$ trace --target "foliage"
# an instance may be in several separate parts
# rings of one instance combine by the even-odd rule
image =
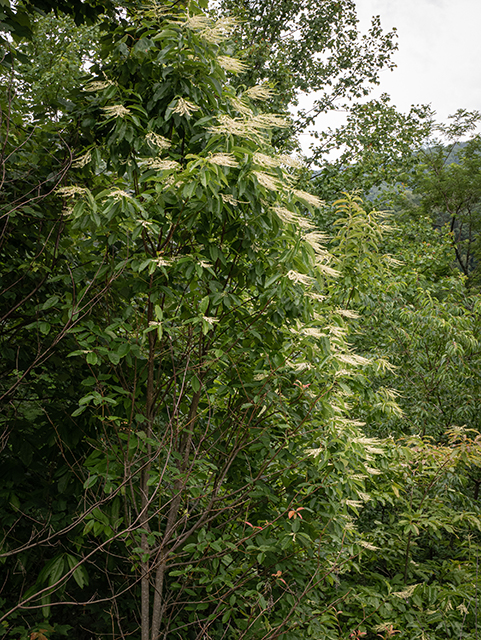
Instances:
[[[349,110],[345,124],[334,130],[330,128],[315,133],[314,137],[319,141],[313,151],[312,162],[318,166],[315,179],[316,191],[328,201],[339,197],[342,191],[358,190],[364,194],[373,195],[373,191],[386,188],[402,181],[411,168],[420,164],[420,152],[427,138],[433,133],[434,125],[432,109],[426,105],[413,105],[408,113],[401,113],[391,104],[389,96],[383,94],[380,98],[355,104]]]
[[[102,614],[96,623],[96,633],[141,629],[143,639],[160,633],[262,638],[267,633],[296,637],[332,626],[324,585],[334,582],[333,573],[348,570],[358,552],[356,531],[348,525],[364,499],[362,475],[375,440],[364,441],[356,423],[348,420],[341,380],[360,364],[350,353],[344,337],[344,318],[322,296],[328,273],[325,254],[308,214],[320,204],[314,196],[297,189],[291,158],[274,155],[269,145],[269,128],[283,126],[282,119],[256,111],[248,90],[238,91],[226,78],[220,41],[225,38],[226,22],[214,23],[203,15],[146,11],[104,38],[102,59],[78,104],[78,134],[86,145],[78,151],[67,181],[43,197],[62,227],[62,269],[51,269],[36,290],[58,287],[33,313],[49,312],[49,327],[37,322],[47,336],[52,332],[58,358],[73,340],[76,344],[59,378],[48,347],[22,371],[8,370],[12,413],[22,409],[25,420],[44,414],[53,432],[47,449],[39,448],[38,464],[48,460],[58,493],[67,495],[54,522],[47,507],[53,496],[32,492],[29,465],[12,434],[4,450],[4,469],[19,469],[15,499],[10,485],[2,507],[7,516],[3,552],[7,571],[5,621],[21,611],[32,629],[36,610],[58,631],[65,622],[62,601],[86,605],[75,615],[76,625],[86,628],[101,610],[104,592],[113,604],[111,621]],[[63,378],[75,408],[70,439],[57,429],[62,409],[49,406]],[[29,381],[41,375],[51,386],[43,394],[25,396]],[[133,598],[139,605],[129,623],[123,621]],[[33,540],[28,536],[30,517],[39,528]],[[24,568],[21,582],[14,576],[19,557]],[[45,428],[35,425],[35,437],[45,437]],[[29,213],[28,203],[20,202],[19,215]],[[8,325],[18,341],[20,327]]]
[[[323,178],[311,182],[308,169],[278,149],[293,147],[291,122],[276,114],[302,88],[327,90],[317,108],[325,109],[335,95],[360,96],[388,58],[394,43],[376,28],[362,45],[351,2],[317,4],[293,20],[300,37],[286,32],[300,4],[275,3],[269,19],[262,5],[222,5],[222,14],[206,16],[199,6],[152,4],[111,13],[101,25],[74,27],[69,18],[42,17],[18,49],[13,68],[4,66],[1,265],[2,311],[0,553],[4,577],[0,603],[1,636],[34,640],[71,635],[80,638],[286,638],[476,638],[479,521],[479,298],[454,265],[453,236],[442,224],[432,225],[434,174],[418,166],[424,154],[410,155],[412,138],[432,127],[425,109],[397,115],[386,99],[354,108],[346,129],[335,135],[348,146],[340,164],[324,168]],[[402,168],[419,191],[388,216],[342,186],[366,189],[385,180],[396,180]],[[474,140],[459,155],[461,169],[442,168],[463,197],[474,189],[478,150]],[[406,129],[389,150],[368,123],[375,121],[388,137]],[[476,116],[461,113],[446,133],[457,136]],[[326,205],[310,192],[313,186],[333,203]],[[229,13],[250,17],[238,27]],[[65,85],[49,81],[60,73]]]
[[[420,166],[412,182],[415,192],[421,194],[420,203],[422,210],[430,215],[437,225],[448,224],[458,266],[473,284],[478,283],[479,277],[477,267],[479,260],[479,209],[481,200],[480,181],[480,172],[481,144],[479,136],[475,136],[464,144],[457,152],[456,162],[448,162],[449,154],[453,148],[438,146],[431,149],[424,154],[424,161]]]
[[[320,225],[333,236],[329,246],[341,275],[330,285],[331,296],[337,297],[352,318],[357,318],[357,331],[352,337],[356,351],[371,360],[362,373],[369,378],[369,386],[358,384],[359,373],[347,386],[355,413],[365,421],[366,434],[399,439],[395,447],[387,447],[377,474],[371,477],[366,487],[370,499],[356,523],[370,545],[379,549],[379,556],[367,553],[359,562],[360,578],[349,574],[342,579],[340,589],[344,599],[338,625],[353,637],[388,637],[391,633],[404,637],[475,637],[479,530],[479,437],[478,424],[479,297],[466,291],[465,279],[455,267],[451,238],[447,230],[434,229],[429,217],[420,217],[411,210],[387,217],[364,206],[357,197],[347,196],[317,218]]]
[[[77,25],[85,23],[92,25],[102,14],[112,14],[118,3],[114,3],[110,0],[29,0],[22,2],[12,2],[8,0],[2,0],[0,14],[0,32],[4,34],[0,38],[1,45],[10,44],[11,40],[4,36],[8,34],[17,42],[24,38],[31,39],[35,26],[35,16],[39,14],[47,14],[54,11],[57,17],[59,12],[73,17]],[[19,52],[9,47],[8,53],[2,60],[2,64],[12,65]]]
[[[235,17],[240,23],[233,46],[233,53],[247,63],[247,68],[239,75],[238,82],[247,86],[263,83],[271,93],[267,106],[271,111],[284,113],[297,103],[300,93],[316,95],[314,103],[310,111],[298,110],[294,120],[294,130],[300,132],[315,124],[318,115],[334,109],[349,109],[348,102],[368,95],[373,85],[377,84],[380,70],[393,67],[391,56],[397,47],[395,30],[384,34],[378,17],[374,17],[368,33],[359,34],[355,3],[350,0],[331,0],[320,3],[310,0],[242,1],[222,0],[219,4],[222,14]],[[275,142],[280,145],[292,145],[295,141],[280,136]]]

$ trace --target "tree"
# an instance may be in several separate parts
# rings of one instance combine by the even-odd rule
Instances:
[[[312,161],[318,166],[314,180],[316,193],[329,202],[341,197],[342,191],[358,191],[371,198],[406,180],[406,175],[423,160],[422,147],[433,133],[435,126],[432,110],[429,105],[413,105],[408,113],[401,113],[391,103],[388,95],[383,94],[380,98],[352,105],[347,115],[345,124],[335,129],[330,128],[315,133],[315,138],[319,141],[313,151]],[[333,150],[336,155],[335,159],[331,158]]]
[[[114,3],[109,0],[105,1],[93,0],[28,0],[24,2],[17,2],[13,3],[8,0],[2,0],[0,18],[0,32],[9,34],[17,42],[24,38],[30,39],[33,34],[36,15],[44,15],[54,12],[57,17],[59,13],[71,16],[77,25],[86,23],[91,25],[97,21],[101,15],[107,14],[112,15],[119,3]],[[1,36],[1,45],[7,45],[8,52],[2,63],[10,66],[16,57],[16,49],[11,47],[11,39]]]
[[[464,275],[470,278],[471,282],[476,283],[479,277],[477,271],[479,248],[479,240],[480,172],[480,136],[476,136],[458,148],[456,162],[449,162],[451,149],[440,146],[431,149],[424,154],[424,161],[420,166],[414,182],[416,192],[420,197],[421,210],[429,214],[436,225],[448,224],[457,263]]]
[[[318,2],[310,0],[242,1],[223,0],[219,4],[221,14],[235,17],[240,23],[236,31],[235,42],[231,44],[232,52],[247,63],[247,68],[239,76],[237,82],[247,86],[263,83],[272,91],[266,107],[276,113],[289,113],[293,106],[297,106],[300,93],[317,95],[312,108],[307,112],[299,109],[294,119],[293,128],[296,133],[305,132],[308,127],[315,124],[318,115],[336,109],[350,109],[350,104],[369,94],[372,86],[377,85],[380,69],[393,67],[391,56],[397,47],[395,29],[387,33],[382,32],[379,16],[373,18],[369,33],[359,34],[355,3],[350,0]],[[295,144],[295,138],[280,136],[274,140],[279,146]]]
[[[65,623],[114,636],[141,630],[142,639],[164,637],[299,637],[306,633],[333,634],[337,623],[325,588],[350,567],[360,548],[351,513],[365,500],[363,473],[371,474],[373,439],[364,440],[356,422],[349,422],[342,380],[364,362],[350,353],[344,337],[344,316],[323,297],[331,271],[309,214],[320,204],[317,198],[296,188],[296,174],[289,157],[275,155],[269,144],[270,128],[284,126],[283,119],[257,111],[255,103],[266,95],[262,88],[236,89],[229,78],[238,63],[221,49],[230,22],[210,20],[191,3],[189,11],[153,7],[138,13],[104,38],[102,57],[77,104],[75,161],[68,175],[45,200],[65,226],[64,268],[41,284],[59,287],[36,311],[35,326],[24,326],[26,343],[48,311],[51,326],[61,326],[54,354],[76,343],[62,372],[77,408],[71,415],[75,437],[69,441],[60,429],[61,411],[50,413],[47,404],[61,382],[53,368],[45,372],[50,387],[32,403],[46,415],[52,435],[49,475],[59,481],[54,491],[67,496],[60,518],[47,506],[53,492],[26,500],[32,484],[28,461],[22,462],[13,438],[4,449],[2,462],[17,473],[16,487],[10,487],[2,505],[7,576],[3,619],[11,636],[19,631],[8,623],[24,616],[23,633],[66,632]],[[26,405],[27,376],[9,369],[6,375],[15,378],[15,407]],[[68,616],[62,603],[84,605]],[[19,560],[25,569],[20,581],[14,572]],[[40,439],[46,434],[43,423],[33,432]],[[28,372],[35,377],[40,368],[37,362]],[[111,612],[103,612],[105,598],[111,603]],[[31,539],[32,518],[38,530]]]
[[[331,209],[326,208],[317,217],[324,231],[333,235],[329,247],[340,276],[330,283],[330,298],[337,300],[351,317],[351,339],[356,352],[369,359],[369,365],[345,382],[344,391],[351,396],[354,413],[365,421],[365,434],[387,439],[378,475],[371,476],[366,487],[370,498],[356,523],[369,546],[358,562],[359,576],[353,572],[343,576],[337,592],[345,597],[338,620],[341,629],[350,629],[351,637],[420,637],[428,633],[431,638],[474,637],[477,623],[477,558],[479,551],[480,512],[479,505],[479,390],[478,386],[479,352],[479,296],[466,290],[465,279],[455,267],[450,233],[433,227],[430,218],[399,210],[387,218],[352,196],[346,196]],[[372,547],[379,548],[378,555],[372,553]]]

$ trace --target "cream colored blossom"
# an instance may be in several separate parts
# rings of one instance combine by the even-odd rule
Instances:
[[[217,21],[212,27],[202,30],[200,34],[204,39],[211,43],[216,44],[223,41],[230,35],[234,28],[238,25],[238,21],[236,19],[229,17],[224,17]]]
[[[324,234],[315,231],[307,234],[302,239],[309,244],[315,253],[325,258],[329,256],[329,254],[326,250],[321,244],[321,243],[325,242],[326,238]]]
[[[292,192],[295,197],[309,204],[314,207],[318,208],[322,207],[324,203],[316,196],[307,192],[301,190],[293,189]]]
[[[296,212],[293,212],[288,209],[284,207],[272,207],[272,209],[284,223],[289,224],[293,224],[308,232],[315,228],[311,222],[306,218],[300,215]]]
[[[193,112],[198,111],[200,107],[180,97],[177,101],[175,108],[172,111],[172,113],[176,113],[182,116],[186,115],[189,117]]]
[[[380,475],[381,473],[381,471],[375,468],[369,467],[370,466],[365,466],[365,471],[371,475]]]
[[[382,455],[385,449],[381,448],[379,440],[373,438],[369,438],[362,436],[357,437],[352,439],[353,443],[361,444],[364,448],[367,453],[378,455]]]
[[[370,454],[377,455],[382,455],[385,453],[384,449],[383,449],[379,447],[373,447],[368,445],[368,446],[365,447],[366,452]]]
[[[67,186],[61,187],[56,189],[56,193],[63,196],[68,197],[72,197],[76,195],[82,195],[87,193],[87,189],[76,185]]]
[[[308,455],[315,457],[319,455],[324,451],[324,447],[322,446],[318,448],[314,448],[305,450],[305,453]]]
[[[303,362],[293,362],[289,360],[286,360],[286,366],[287,366],[297,372],[301,372],[307,370],[309,370],[313,367],[309,364],[311,363]]]
[[[305,167],[305,163],[300,160],[300,159],[290,156],[283,154],[284,155],[279,155],[278,158],[281,164],[294,168],[301,168]]]
[[[73,161],[72,166],[74,168],[81,168],[83,167],[91,161],[92,155],[92,151],[88,150],[85,154],[79,157]]]
[[[420,583],[416,583],[416,584],[411,585],[403,590],[401,591],[396,592],[392,592],[391,596],[392,595],[399,598],[408,598],[412,596],[415,590]]]
[[[107,117],[123,118],[130,114],[130,110],[119,103],[118,105],[114,105],[101,108],[105,113]]]
[[[297,224],[299,216],[296,212],[293,212],[284,207],[272,207],[272,209],[277,215],[281,220],[283,222],[287,224]]]
[[[287,277],[291,280],[296,283],[301,283],[305,285],[309,285],[313,283],[314,282],[313,278],[304,274],[302,274],[294,270],[291,270],[287,273]]]
[[[351,319],[357,319],[361,316],[355,312],[351,310],[337,308],[335,312],[342,316]]]
[[[213,317],[203,316],[202,319],[206,322],[210,324],[213,324],[219,322],[219,318],[215,317]]]
[[[203,14],[196,14],[198,15],[188,16],[186,20],[180,24],[189,28],[195,31],[199,31],[211,28],[212,24],[211,19],[207,16]]]
[[[376,546],[366,541],[362,540],[361,540],[357,542],[361,547],[365,548],[368,550],[373,550],[371,551],[379,550],[379,547]]]
[[[95,92],[103,90],[114,84],[113,82],[109,80],[104,80],[106,81],[95,81],[91,82],[86,86],[84,88],[85,91],[90,92]]]
[[[137,218],[136,223],[144,228],[149,229],[154,225],[154,222],[147,220],[142,219],[138,219]]]
[[[385,372],[385,371],[394,372],[397,368],[396,366],[391,363],[386,359],[382,357],[380,357],[375,360],[375,364],[380,371]]]
[[[358,509],[363,507],[363,502],[358,500],[349,499],[345,499],[344,502],[347,506],[349,506],[353,508],[357,508]]]
[[[371,438],[364,436],[357,436],[350,441],[357,444],[366,445],[375,445],[379,444],[379,440],[375,438]],[[347,419],[346,422],[352,426],[358,426],[360,427],[365,426],[365,422],[348,421]]]
[[[211,132],[217,134],[232,135],[236,135],[256,141],[262,139],[265,135],[265,131],[272,129],[274,127],[284,127],[289,126],[287,121],[281,117],[269,114],[262,114],[250,117],[234,118],[227,115],[222,115],[218,117],[219,124],[210,128]]]
[[[147,134],[146,139],[148,144],[161,150],[169,148],[171,146],[171,142],[167,139],[160,135],[152,131]]]
[[[268,189],[273,191],[277,191],[280,187],[279,181],[272,176],[264,172],[257,171],[253,171],[253,173],[256,177],[260,185]]]
[[[396,401],[398,397],[402,397],[400,392],[394,389],[390,388],[383,387],[379,387],[377,392],[392,401]]]
[[[150,159],[151,158],[142,161],[142,165],[152,169],[164,171],[165,170],[180,170],[181,166],[178,162],[171,160],[163,160],[154,158]]]
[[[131,199],[132,195],[128,193],[123,190],[118,189],[113,191],[109,193],[107,197],[111,198],[115,200],[119,200],[123,198]]]
[[[185,21],[171,21],[171,23],[188,28],[199,33],[199,35],[209,42],[216,44],[224,40],[232,31],[238,23],[234,18],[228,17],[222,18],[215,23],[211,19],[204,15],[193,15],[188,17]]]
[[[259,128],[263,128],[268,129],[276,127],[279,128],[285,128],[291,125],[285,118],[280,116],[272,114],[260,114],[253,117],[252,122]]]
[[[167,267],[171,265],[172,264],[172,260],[166,258],[160,257],[156,258],[151,261],[156,264],[159,268],[163,267]]]
[[[299,215],[297,222],[300,228],[305,231],[311,231],[314,227],[311,221],[303,216]]]
[[[320,261],[317,261],[316,264],[317,267],[321,272],[324,275],[335,278],[340,276],[340,272],[336,269],[332,268]]]
[[[220,153],[209,156],[206,160],[210,163],[216,165],[228,167],[237,167],[239,166],[235,158],[232,154],[224,153]]]
[[[233,118],[227,115],[222,115],[218,118],[219,124],[210,128],[211,133],[224,134],[228,134],[233,135],[244,136],[247,130],[246,125],[246,118]]]
[[[307,336],[318,338],[324,337],[325,335],[320,329],[312,327],[308,328],[304,328],[301,330],[301,334]]]
[[[259,152],[256,152],[253,157],[253,161],[254,163],[267,168],[277,168],[280,164],[279,160],[271,156],[269,156]]]
[[[355,366],[364,366],[370,363],[370,360],[361,356],[354,354],[341,354],[336,354],[336,358],[342,362]]]
[[[274,95],[274,90],[266,84],[259,84],[261,85],[256,85],[248,89],[243,94],[253,100],[265,101],[270,98]]]
[[[359,491],[357,493],[360,500],[364,501],[365,502],[371,500],[371,496],[369,494]]]
[[[343,338],[347,333],[347,328],[343,327],[340,327],[336,325],[331,325],[328,327],[330,334],[338,338]]]
[[[225,70],[229,72],[236,73],[241,73],[248,69],[248,65],[237,59],[229,56],[219,56],[217,59],[220,66]]]
[[[221,194],[221,197],[224,203],[227,203],[232,205],[236,205],[240,202],[234,198],[231,194]]]
[[[310,298],[316,301],[321,302],[325,300],[326,298],[326,296],[313,292],[309,292],[308,295]]]
[[[174,175],[170,174],[164,180],[162,190],[164,191],[176,184],[176,187],[180,188],[182,181],[176,180],[176,178]]]
[[[250,108],[243,100],[233,96],[229,96],[229,101],[232,105],[237,111],[245,116],[251,116],[254,114]]]
[[[153,17],[159,20],[164,19],[170,12],[170,6],[160,6],[156,0],[148,0],[145,5],[145,9],[139,11],[140,15],[143,15],[147,17]]]
[[[388,264],[395,266],[403,266],[404,264],[405,263],[401,261],[396,259],[390,255],[389,254],[385,254],[383,257]]]

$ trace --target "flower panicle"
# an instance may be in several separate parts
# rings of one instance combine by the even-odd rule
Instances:
[[[151,131],[146,135],[146,140],[149,145],[156,148],[160,150],[168,149],[171,145],[171,142],[169,140],[153,131]]]
[[[172,113],[178,114],[184,116],[190,117],[192,113],[200,109],[200,107],[185,99],[181,97],[179,97],[174,108],[172,109]]]
[[[274,93],[273,89],[265,83],[251,87],[244,92],[244,95],[253,100],[265,101],[273,97]]]
[[[311,285],[314,281],[312,277],[305,275],[307,274],[302,274],[294,270],[290,270],[287,274],[287,277],[295,283],[299,283],[307,286]]]
[[[86,188],[75,185],[66,186],[60,187],[56,189],[56,193],[65,197],[72,197],[76,195],[84,195],[88,191]]]
[[[239,166],[238,163],[233,155],[228,153],[218,153],[208,156],[207,160],[210,164],[227,167],[235,168]]]
[[[103,107],[102,109],[105,113],[106,117],[113,118],[123,118],[131,113],[129,109],[120,104],[116,104],[118,105],[114,105]]]
[[[233,73],[242,73],[248,69],[248,65],[245,63],[235,58],[228,56],[219,56],[217,59],[220,66],[226,71]]]

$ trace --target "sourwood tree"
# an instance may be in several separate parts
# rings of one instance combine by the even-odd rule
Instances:
[[[52,178],[37,207],[21,198],[14,213],[6,199],[8,224],[18,217],[26,239],[28,221],[37,211],[60,229],[53,259],[41,243],[42,280],[28,259],[30,321],[14,316],[5,325],[19,344],[3,377],[10,407],[1,465],[11,477],[2,496],[2,559],[6,573],[1,615],[4,636],[67,633],[73,626],[78,637],[139,635],[144,640],[165,637],[271,637],[338,636],[336,610],[328,587],[351,567],[364,543],[353,524],[353,516],[367,498],[363,485],[381,451],[350,418],[343,380],[367,362],[351,353],[345,338],[346,316],[325,297],[333,270],[311,216],[321,201],[297,187],[296,161],[275,153],[270,144],[271,129],[287,126],[283,119],[258,108],[267,95],[263,86],[240,88],[232,79],[241,67],[223,45],[233,24],[229,19],[212,20],[191,3],[189,9],[151,5],[103,36],[100,62],[93,67],[73,110],[60,117],[69,135],[69,171]],[[6,233],[5,258],[15,237]]]

